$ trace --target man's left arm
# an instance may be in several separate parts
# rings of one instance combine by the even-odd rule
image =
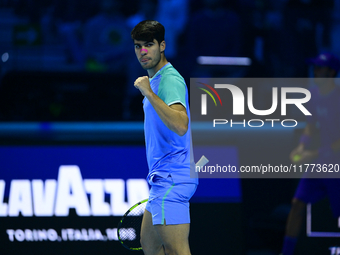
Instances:
[[[139,89],[143,95],[147,98],[152,105],[158,115],[163,122],[167,127],[178,135],[183,136],[187,132],[189,120],[186,112],[186,108],[182,104],[178,103],[173,104],[169,106],[157,95],[151,89],[148,76],[138,77],[135,83],[135,87]]]

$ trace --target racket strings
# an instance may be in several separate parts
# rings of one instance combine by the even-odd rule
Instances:
[[[121,222],[119,229],[119,237],[123,244],[125,246],[129,248],[136,248],[141,246],[140,243],[140,234],[142,221],[146,203],[142,203],[137,206],[128,212],[128,213],[123,219]]]

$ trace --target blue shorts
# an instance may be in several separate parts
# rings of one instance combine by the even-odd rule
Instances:
[[[323,179],[305,178],[301,179],[297,189],[294,197],[306,203],[315,203],[324,198],[328,196],[334,217],[340,217],[340,178],[332,179]]]
[[[340,216],[340,179],[337,172],[336,173],[328,174],[327,178],[305,178],[308,177],[312,177],[312,173],[308,171],[300,181],[294,197],[306,203],[315,203],[328,196],[333,215],[335,218]],[[318,164],[339,164],[339,159],[337,154],[329,158],[319,158],[313,163]]]
[[[185,224],[190,223],[189,202],[190,199],[196,191],[197,185],[190,183],[184,183],[174,184],[170,175],[166,178],[161,177],[155,174],[150,181],[151,187],[149,199],[146,206],[146,210],[150,212],[152,216],[153,225],[161,224],[162,226],[165,222],[167,225],[178,224]]]

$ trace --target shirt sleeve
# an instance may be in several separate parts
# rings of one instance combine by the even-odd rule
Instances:
[[[166,76],[161,78],[161,80],[158,91],[158,96],[169,106],[176,103],[180,103],[181,104],[186,108],[186,86],[183,80],[178,77],[174,75],[170,76]]]

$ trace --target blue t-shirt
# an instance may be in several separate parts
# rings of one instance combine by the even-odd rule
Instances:
[[[188,131],[182,137],[171,130],[164,124],[147,98],[145,97],[143,101],[144,116],[144,128],[146,148],[147,160],[149,168],[149,173],[146,180],[150,181],[150,177],[156,174],[165,178],[170,174],[174,183],[198,183],[197,175],[195,173],[194,163],[192,149],[190,116],[187,87],[183,78],[169,62],[157,72],[150,80],[151,90],[157,95],[169,106],[176,103],[182,104],[186,109],[187,114],[189,118]]]
[[[311,90],[311,99],[309,103],[308,108],[312,114],[312,116],[308,116],[307,122],[318,126],[320,131],[320,143],[321,147],[330,147],[332,143],[340,139],[340,87],[336,86],[333,91],[326,95],[321,95],[318,88],[314,86]],[[332,156],[339,158],[338,153]]]

